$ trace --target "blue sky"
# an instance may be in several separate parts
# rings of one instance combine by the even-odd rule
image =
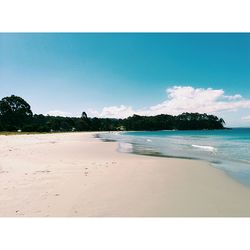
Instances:
[[[250,34],[173,34],[169,33],[133,34],[100,34],[77,33],[73,34],[35,34],[1,33],[0,38],[0,98],[13,94],[21,96],[31,104],[34,113],[68,114],[74,116],[80,115],[82,111],[86,111],[89,115],[117,117],[121,117],[135,113],[149,115],[165,112],[176,114],[185,110],[212,113],[222,116],[230,126],[250,126]]]

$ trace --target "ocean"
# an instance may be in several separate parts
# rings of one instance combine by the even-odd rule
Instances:
[[[230,176],[241,183],[250,187],[250,128],[232,128],[234,129],[218,130],[181,131],[154,131],[132,132],[112,132],[99,134],[100,138],[106,141],[116,141],[119,143],[118,149],[120,152],[133,153],[147,155],[152,155],[162,157],[173,157],[191,159],[204,160],[210,163],[211,167],[215,167],[224,171]]]

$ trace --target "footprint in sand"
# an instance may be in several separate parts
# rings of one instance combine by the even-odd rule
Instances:
[[[20,211],[18,210],[16,210],[16,214],[20,216],[24,216],[24,213],[20,213]]]
[[[2,170],[1,169],[0,174],[7,173],[9,172],[7,171]]]
[[[45,173],[50,173],[52,171],[46,170],[39,170],[41,171],[36,171],[32,174]]]

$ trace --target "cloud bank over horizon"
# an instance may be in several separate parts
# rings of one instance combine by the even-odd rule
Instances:
[[[67,117],[71,116],[71,113],[59,110],[52,110],[48,112],[47,111],[46,115],[54,116],[58,116]]]
[[[89,115],[104,118],[125,118],[134,114],[148,116],[163,114],[177,115],[186,112],[193,112],[213,114],[220,114],[223,112],[235,112],[241,109],[250,109],[250,100],[243,98],[241,94],[236,93],[235,95],[226,95],[224,89],[202,88],[195,88],[191,86],[175,86],[166,89],[167,96],[166,100],[158,104],[149,107],[145,109],[135,109],[131,106],[122,105],[118,106],[112,106],[104,107],[101,111],[91,110]]]

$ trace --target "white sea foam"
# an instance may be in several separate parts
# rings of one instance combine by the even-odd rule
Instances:
[[[148,142],[152,142],[152,140],[148,139],[145,140]]]
[[[132,152],[133,150],[133,145],[131,143],[121,142],[120,141],[118,148],[119,151],[122,152]]]
[[[192,147],[201,149],[207,151],[213,152],[217,151],[216,148],[215,148],[211,146],[201,145],[197,145],[193,144]]]
[[[114,132],[110,132],[110,133],[116,135],[118,135],[122,132],[116,132],[118,131]]]

